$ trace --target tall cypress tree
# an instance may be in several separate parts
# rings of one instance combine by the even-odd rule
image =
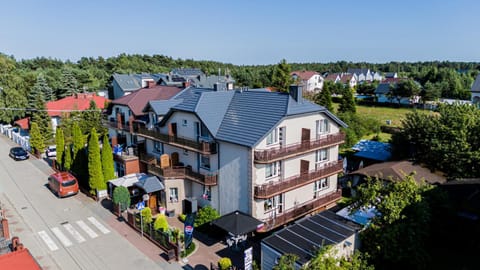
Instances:
[[[77,157],[78,152],[83,149],[84,149],[85,145],[84,136],[82,132],[78,123],[74,121],[73,126],[72,132],[73,146],[73,159],[75,160]]]
[[[101,153],[102,163],[103,174],[105,183],[110,180],[115,178],[114,165],[113,156],[113,152],[109,142],[108,135],[105,134],[103,137],[103,145]]]
[[[57,162],[61,169],[62,167],[63,169],[63,157],[65,146],[65,142],[63,130],[57,126],[55,139],[56,143],[56,158]]]
[[[90,138],[88,144],[88,163],[89,181],[90,193],[95,195],[96,190],[102,190],[106,189],[106,185],[103,178],[102,167],[100,153],[100,149],[98,140],[98,136],[95,128],[92,128],[90,135]]]
[[[63,167],[65,171],[69,171],[71,169],[72,163],[72,157],[70,144],[67,144],[66,149],[65,147],[63,162]]]
[[[37,123],[32,121],[30,129],[30,145],[34,153],[38,151],[43,151],[44,148],[45,150],[45,140]]]

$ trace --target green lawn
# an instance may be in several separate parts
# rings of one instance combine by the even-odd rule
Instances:
[[[401,126],[401,121],[405,116],[408,113],[413,111],[413,109],[401,108],[374,107],[364,106],[358,105],[356,106],[357,114],[369,116],[374,118],[380,121],[382,125],[386,125],[386,120],[391,120],[391,126],[395,126],[397,127]],[[333,103],[335,112],[340,104]]]

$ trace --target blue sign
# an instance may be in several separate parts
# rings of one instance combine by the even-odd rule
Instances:
[[[145,208],[145,202],[144,201],[140,201],[142,202],[138,202],[136,205],[136,208],[139,210],[141,210]]]
[[[184,225],[185,244],[185,248],[187,249],[190,245],[192,241],[193,236],[194,224],[194,215],[192,214],[188,214],[185,220]]]

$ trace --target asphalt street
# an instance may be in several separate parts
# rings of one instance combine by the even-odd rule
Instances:
[[[172,264],[153,259],[146,255],[116,230],[109,226],[107,221],[113,215],[99,203],[80,193],[75,196],[61,199],[56,197],[46,186],[48,175],[53,171],[44,160],[32,158],[26,161],[15,161],[8,156],[9,148],[16,145],[5,136],[0,135],[0,203],[2,208],[6,210],[6,215],[9,220],[11,236],[19,236],[21,241],[37,260],[43,269],[164,269],[182,269],[179,265]]]

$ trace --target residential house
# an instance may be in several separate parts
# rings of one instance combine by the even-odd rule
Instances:
[[[137,145],[143,142],[143,138],[138,138],[133,129],[133,123],[138,121],[143,122],[148,122],[148,114],[142,111],[150,100],[167,100],[173,97],[183,90],[177,87],[156,85],[152,80],[145,89],[143,88],[128,95],[119,98],[111,102],[110,112],[105,123],[109,129],[109,136],[111,140],[111,144],[115,147],[122,146],[122,150],[129,150],[127,151],[116,151],[115,160],[115,165],[118,176],[122,176],[126,174],[136,173],[140,171],[138,157],[134,155],[132,146]]]
[[[376,80],[380,82],[383,78],[383,76],[378,72],[371,71],[370,69],[366,68],[348,68],[347,73],[355,75],[358,83],[365,82],[363,81],[371,82]]]
[[[324,81],[330,81],[334,83],[336,83],[340,82],[340,79],[342,74],[340,73],[330,73],[326,75]]]
[[[317,92],[323,89],[324,78],[318,72],[312,71],[294,71],[290,73],[290,74],[294,80],[298,83],[302,84],[304,87],[304,91],[307,92],[312,93]]]
[[[354,88],[357,84],[358,83],[357,76],[353,74],[347,73],[342,73],[340,78],[340,82],[344,84],[345,85],[349,86],[349,88]]]
[[[89,109],[91,101],[95,102],[97,108],[103,110],[110,100],[104,97],[99,96],[95,93],[79,93],[54,101],[50,101],[46,103],[46,107],[48,114],[51,118],[52,127],[54,134],[57,126],[60,125],[62,117],[69,115],[71,111],[83,111]]]
[[[120,74],[114,73],[111,78],[112,82],[109,91],[108,95],[110,99],[114,100],[138,90],[144,88],[148,86],[148,81],[157,83],[160,78],[160,75],[148,74],[144,73],[140,74]]]
[[[378,103],[391,103],[395,102],[394,98],[390,95],[390,86],[396,84],[386,83],[380,83],[374,91],[374,94]]]
[[[218,210],[222,215],[238,210],[265,222],[267,231],[313,212],[320,211],[334,204],[341,197],[337,187],[337,174],[342,171],[342,163],[338,161],[338,148],[345,138],[338,128],[346,126],[343,122],[323,107],[303,99],[301,85],[290,88],[290,93],[270,92],[263,89],[227,91],[189,88],[177,96],[175,101],[151,101],[146,108],[150,120],[159,121],[155,124],[148,122],[136,129],[137,135],[145,138],[145,153],[140,154],[141,162],[145,164],[149,173],[159,176],[163,181],[167,195],[166,208],[177,213],[195,211],[198,206],[210,205]]]
[[[270,270],[277,264],[280,257],[286,254],[293,254],[299,256],[294,265],[295,269],[300,269],[301,267],[308,266],[309,261],[317,254],[318,250],[325,246],[333,246],[333,252],[335,252],[335,257],[349,257],[353,255],[354,251],[358,249],[360,245],[359,233],[362,228],[362,226],[330,211],[330,209],[310,217],[306,217],[298,221],[294,224],[272,234],[261,241],[261,269]]]
[[[395,72],[386,72],[384,75],[385,79],[394,78],[398,78],[398,74]]]
[[[471,99],[472,103],[478,106],[480,106],[480,73],[476,78],[471,88]]]

